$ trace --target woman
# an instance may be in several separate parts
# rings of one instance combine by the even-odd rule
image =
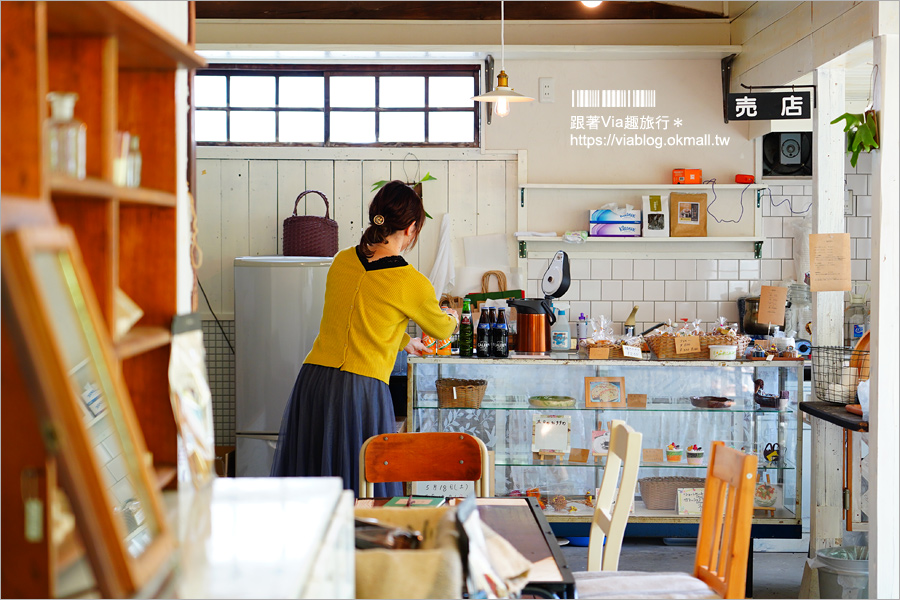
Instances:
[[[401,254],[415,245],[426,216],[422,201],[414,191],[401,181],[392,181],[381,188],[369,206],[369,224],[357,246],[336,254],[327,276],[324,310],[318,335],[300,370],[284,414],[272,469],[271,476],[341,476],[346,489],[353,489],[358,497],[359,451],[364,441],[375,434],[393,433],[395,425],[388,380],[398,352],[402,349],[413,355],[420,355],[425,348],[418,338],[410,338],[405,331],[410,319],[437,340],[450,337],[458,325],[458,317],[455,311],[442,312],[430,281],[404,260]],[[402,495],[401,483],[375,484],[375,495],[382,498]]]

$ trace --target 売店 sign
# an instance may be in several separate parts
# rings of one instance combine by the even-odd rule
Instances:
[[[809,92],[788,91],[788,92],[754,93],[728,93],[728,120],[766,120],[789,119],[806,119],[811,117],[811,104]]]

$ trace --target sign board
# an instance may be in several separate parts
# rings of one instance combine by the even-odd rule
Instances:
[[[611,434],[610,430],[594,430],[592,433],[592,452],[593,456],[606,456],[609,452],[609,446]]]
[[[643,357],[641,349],[639,346],[623,345],[622,349],[624,357],[631,358],[642,359]]]
[[[785,92],[750,93],[729,93],[727,98],[728,106],[728,120],[767,120],[806,119],[811,118],[811,103],[810,92],[787,91]]]
[[[475,493],[475,482],[467,481],[418,481],[412,483],[412,495],[425,496],[464,497]]]
[[[647,402],[647,394],[627,394],[626,399],[626,404],[628,408],[646,408]]]
[[[608,347],[593,347],[589,349],[589,359],[596,360],[605,360],[609,358],[610,348]]]
[[[677,511],[679,515],[701,515],[704,495],[704,488],[677,488]]]
[[[689,335],[691,336],[675,337],[675,348],[676,354],[696,353],[701,351],[699,336]]]
[[[760,324],[776,325],[783,326],[784,322],[787,288],[779,286],[767,286],[763,285],[761,289],[757,321]]]
[[[551,415],[533,414],[532,452],[543,454],[566,454],[570,452],[571,417],[567,415]]]
[[[810,288],[812,292],[833,291],[851,291],[851,266],[850,235],[846,233],[809,234],[810,254]]]
[[[650,448],[642,450],[642,462],[647,463],[658,463],[665,462],[665,453],[664,449],[660,448]]]

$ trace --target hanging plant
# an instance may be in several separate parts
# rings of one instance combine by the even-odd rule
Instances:
[[[407,181],[405,181],[406,185],[410,187],[423,199],[422,183],[426,181],[433,181],[438,179],[430,175],[430,172],[426,172],[425,176],[418,180],[409,181],[409,176],[406,172],[406,160],[412,157],[416,162],[416,177],[418,176],[418,172],[419,161],[412,153],[408,153],[404,159],[403,166]],[[389,180],[379,180],[373,184],[371,192],[377,191],[389,182]],[[432,219],[431,215],[426,210],[425,214],[427,218]]]
[[[859,154],[863,151],[870,152],[874,149],[879,148],[879,135],[876,114],[874,110],[867,110],[862,114],[846,113],[833,120],[830,124],[835,124],[842,120],[846,121],[843,131],[847,133],[847,151],[851,156],[851,166],[856,167]]]

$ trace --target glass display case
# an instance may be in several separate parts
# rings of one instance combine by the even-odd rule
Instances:
[[[621,419],[643,434],[642,457],[631,522],[698,523],[699,515],[682,488],[703,488],[711,443],[717,439],[760,458],[754,524],[800,524],[802,431],[796,404],[803,400],[803,361],[684,361],[586,360],[573,353],[543,358],[482,359],[450,357],[409,357],[409,431],[461,431],[481,437],[493,455],[493,495],[539,495],[550,522],[589,522],[593,511],[591,499],[599,486],[605,462],[604,446],[611,419]],[[488,382],[477,408],[462,404],[444,391],[439,399],[436,382],[443,379],[482,380]],[[757,403],[756,392],[767,396]],[[679,495],[685,501],[679,513]],[[696,445],[702,452],[687,450]]]

